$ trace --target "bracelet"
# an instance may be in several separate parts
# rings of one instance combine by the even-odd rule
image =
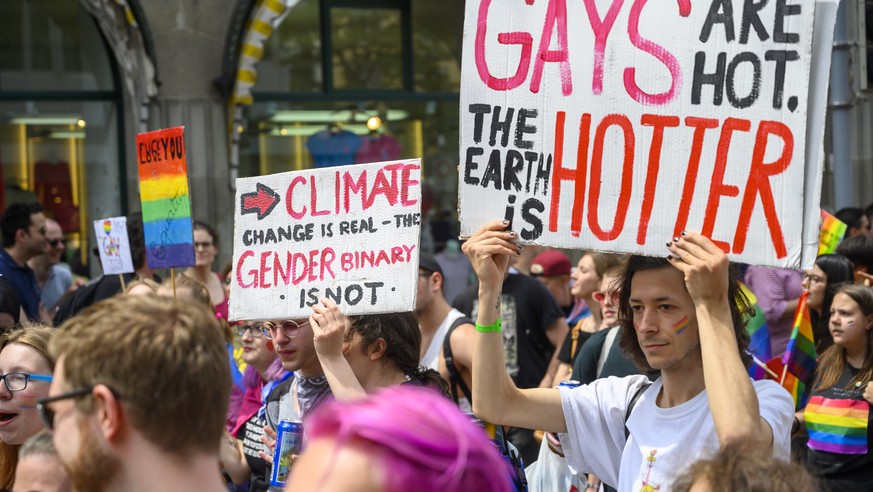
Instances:
[[[487,325],[482,325],[477,322],[475,325],[475,330],[481,333],[485,333],[500,332],[501,330],[501,320],[498,318],[493,324]]]

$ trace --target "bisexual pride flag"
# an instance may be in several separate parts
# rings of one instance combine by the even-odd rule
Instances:
[[[163,268],[187,267],[195,264],[192,223],[184,138],[184,126],[138,134],[136,138],[140,189],[146,247],[147,264],[152,269]]]
[[[809,436],[808,446],[812,449],[839,454],[862,455],[867,453],[868,420],[870,405],[865,400],[839,399],[831,399],[816,395],[811,398],[805,409],[804,416]]]

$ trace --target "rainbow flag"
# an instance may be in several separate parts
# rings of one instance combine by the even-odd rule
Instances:
[[[816,364],[816,353],[811,323],[806,301],[808,293],[804,292],[800,298],[796,312],[794,326],[792,334],[782,359],[783,367],[781,384],[793,395],[797,410],[803,407],[806,397],[806,386],[810,384]]]
[[[842,240],[847,229],[847,225],[836,218],[824,210],[821,210],[821,215],[822,223],[820,231],[820,240],[819,244],[818,255],[829,254],[834,253]]]
[[[147,264],[151,268],[163,268],[186,267],[195,265],[191,212],[184,140],[184,126],[138,134],[136,139],[141,200],[145,235]]]
[[[760,361],[766,361],[771,358],[772,354],[771,350],[769,328],[764,314],[761,308],[758,306],[756,297],[748,288],[745,284],[741,282],[739,287],[755,310],[753,315],[745,315],[746,329],[749,334],[751,339],[748,351],[752,356]],[[758,364],[752,364],[749,368],[749,374],[753,379],[758,380],[767,378],[766,372]]]
[[[860,455],[867,453],[868,421],[870,406],[865,400],[831,399],[816,395],[811,398],[804,412],[804,416],[809,436],[808,446],[815,450],[839,454]]]

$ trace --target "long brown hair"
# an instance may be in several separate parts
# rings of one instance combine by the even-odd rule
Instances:
[[[836,345],[831,345],[819,358],[814,387],[816,391],[826,389],[835,385],[844,371],[848,363],[845,349]],[[837,290],[836,294],[844,294],[856,302],[865,316],[873,316],[873,290],[868,287],[856,284],[845,284]],[[859,382],[865,383],[873,378],[873,330],[867,330],[867,345],[863,365],[858,374],[847,384],[846,388],[850,388]]]
[[[22,327],[14,329],[0,336],[0,351],[7,346],[13,344],[25,345],[36,350],[54,369],[55,359],[49,354],[48,343],[56,329],[37,323],[26,322]],[[10,489],[14,486],[15,472],[18,461],[18,451],[22,444],[11,444],[0,441],[0,487]]]

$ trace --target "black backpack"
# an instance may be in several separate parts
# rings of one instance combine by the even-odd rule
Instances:
[[[472,407],[472,393],[470,389],[464,381],[456,367],[454,361],[450,341],[452,332],[459,326],[463,324],[475,324],[473,320],[465,316],[461,316],[454,321],[450,326],[445,336],[443,346],[443,354],[450,377],[450,387],[451,395],[456,404],[458,404],[457,389],[460,389]]]

